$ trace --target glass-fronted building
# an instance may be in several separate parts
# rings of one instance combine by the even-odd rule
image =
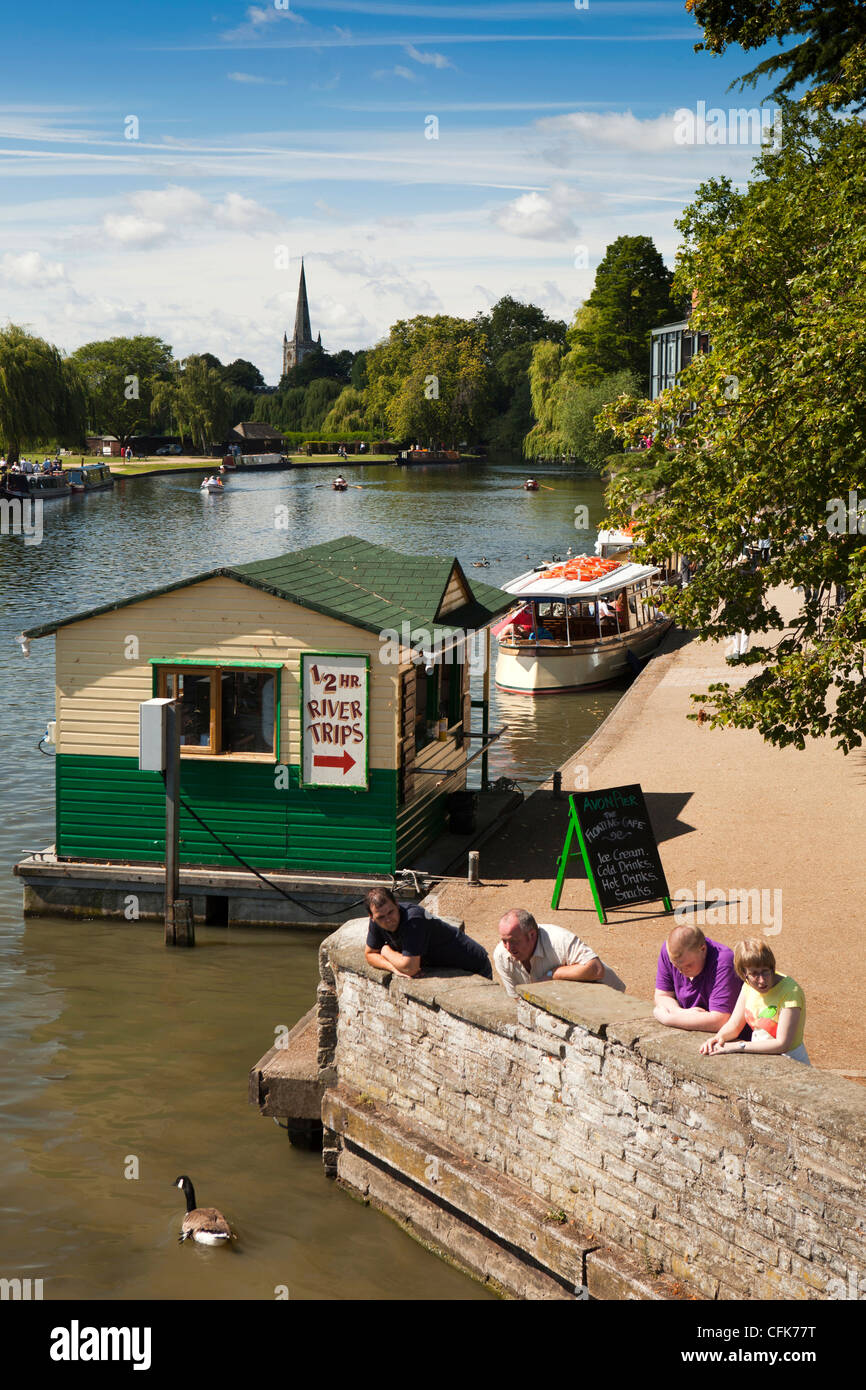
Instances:
[[[673,385],[678,375],[691,361],[695,355],[709,351],[709,335],[691,329],[688,320],[661,326],[652,330],[650,375],[651,399],[655,400],[665,390]]]

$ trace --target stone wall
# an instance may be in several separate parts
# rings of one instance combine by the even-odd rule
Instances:
[[[529,988],[515,1002],[496,984],[450,971],[412,981],[373,970],[363,959],[363,926],[349,924],[323,942],[319,1050],[320,1079],[325,1082],[326,1166],[362,1191],[359,1165],[412,1188],[414,1205],[439,1204],[564,1288],[586,1291],[587,1255],[624,1271],[629,1290],[600,1296],[747,1299],[863,1298],[866,1292],[866,1092],[856,1085],[780,1057],[699,1055],[700,1037],[659,1026],[646,1003],[596,985],[554,982]],[[448,1235],[432,1241],[448,1249]]]

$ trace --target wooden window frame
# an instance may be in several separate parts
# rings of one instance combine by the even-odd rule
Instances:
[[[166,697],[166,676],[176,674],[197,674],[210,677],[210,700],[209,747],[181,744],[181,756],[223,761],[254,762],[278,765],[280,760],[281,695],[283,662],[236,660],[230,661],[198,659],[151,658],[153,672],[152,683],[154,696]],[[219,733],[222,723],[222,675],[234,671],[272,674],[275,678],[273,752],[223,752],[217,746]]]

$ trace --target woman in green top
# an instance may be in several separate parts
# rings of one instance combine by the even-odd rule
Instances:
[[[751,939],[738,943],[734,950],[734,964],[737,974],[744,982],[736,1005],[727,1023],[700,1048],[702,1054],[713,1055],[723,1052],[753,1052],[767,1055],[784,1054],[794,1060],[811,1065],[803,1041],[806,1008],[803,990],[792,977],[778,974],[775,968],[775,956],[765,940]],[[752,1028],[751,1041],[735,1041],[745,1024]]]

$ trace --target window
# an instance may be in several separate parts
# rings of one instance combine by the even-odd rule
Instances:
[[[438,660],[432,673],[428,675],[424,665],[415,666],[415,745],[418,750],[437,738],[437,725],[441,719],[446,719],[449,729],[462,720],[463,663],[456,661],[454,652],[448,652],[443,659]]]
[[[278,671],[260,669],[187,666],[158,667],[158,695],[181,700],[180,740],[182,751],[188,754],[225,755],[254,755],[269,759],[275,757],[277,724]]]

